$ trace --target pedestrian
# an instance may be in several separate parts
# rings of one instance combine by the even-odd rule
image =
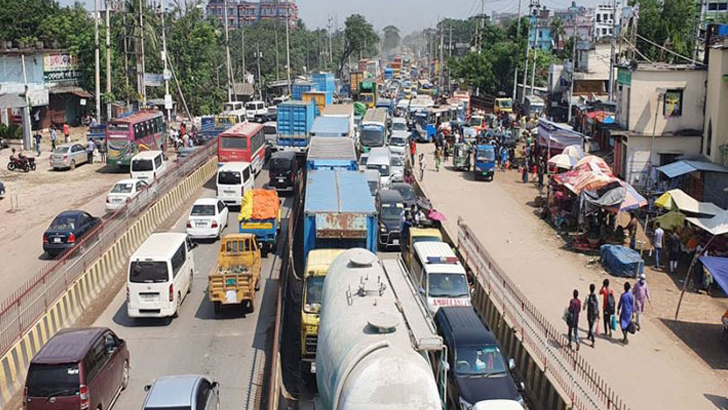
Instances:
[[[621,294],[619,304],[617,309],[621,329],[623,333],[623,343],[628,345],[628,334],[630,331],[630,326],[632,322],[632,317],[634,309],[634,296],[630,291],[631,286],[630,286],[629,282],[625,282],[624,287],[624,292]]]
[[[435,162],[436,172],[439,172],[439,170],[441,162],[441,149],[436,149],[434,153],[435,158]]]
[[[422,181],[424,177],[424,174],[426,166],[426,161],[424,153],[421,153],[419,156],[420,177],[421,182]]]
[[[587,312],[588,330],[587,339],[591,339],[593,348],[595,345],[595,333],[597,330],[595,326],[599,316],[599,305],[597,297],[595,293],[595,284],[591,283],[589,287],[589,294],[585,300],[585,304],[584,308]]]
[[[51,138],[51,143],[52,151],[55,151],[56,147],[57,133],[55,126],[51,126],[50,136]]]
[[[660,269],[660,258],[663,247],[664,237],[664,231],[661,227],[659,222],[655,223],[656,228],[653,234],[653,243],[655,258],[655,262],[654,269]]]
[[[671,275],[677,270],[681,253],[681,247],[682,245],[680,236],[678,234],[676,229],[674,229],[671,234],[668,238],[667,242],[669,255],[669,271]]]
[[[41,139],[42,137],[40,131],[36,131],[34,138],[35,139],[36,151],[38,156],[42,155],[41,154]]]
[[[414,139],[413,138],[410,142],[410,152],[411,164],[415,165],[416,146]]]
[[[573,297],[569,303],[567,318],[568,332],[569,344],[569,348],[572,348],[572,339],[576,344],[576,350],[579,351],[580,343],[578,335],[578,323],[579,315],[581,311],[581,302],[578,297],[579,294],[577,289],[573,289]]]
[[[630,249],[635,250],[636,246],[636,234],[638,227],[638,221],[635,213],[630,211],[630,220],[626,228],[628,232],[630,241],[629,245]]]
[[[69,143],[70,141],[70,128],[67,122],[64,121],[64,123],[62,129],[64,136],[64,143]]]
[[[105,140],[101,139],[99,142],[97,150],[98,150],[100,157],[101,163],[106,163],[106,154],[107,150]]]
[[[646,282],[646,277],[644,273],[642,273],[638,281],[636,282],[632,292],[634,296],[635,324],[637,330],[640,330],[640,315],[644,312],[645,302],[649,301],[651,304],[651,299],[649,291]]]
[[[700,290],[703,284],[704,276],[704,271],[703,264],[699,257],[694,257],[693,269],[691,275],[693,279],[693,283],[696,293],[700,293]],[[703,250],[702,245],[698,244],[695,251],[699,256]]]
[[[523,184],[528,183],[528,173],[529,163],[528,158],[526,158],[522,167],[522,171],[521,169],[522,175],[522,182],[525,183]]]
[[[611,338],[612,334],[612,329],[611,325],[612,319],[611,319],[615,312],[616,303],[614,294],[613,290],[609,288],[610,283],[609,279],[604,279],[602,288],[601,288],[599,293],[602,297],[602,307],[604,327],[604,334]]]
[[[93,140],[89,140],[86,151],[87,153],[88,158],[88,162],[89,164],[93,164],[93,158],[95,147]]]

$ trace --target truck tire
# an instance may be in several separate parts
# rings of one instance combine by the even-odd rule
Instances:
[[[247,313],[254,313],[255,311],[255,307],[254,300],[252,300],[248,302],[247,311]]]
[[[219,302],[214,302],[213,305],[215,314],[219,314],[221,309],[221,303]]]
[[[261,286],[260,279],[260,277],[259,277],[256,282],[254,289],[256,292],[260,290]]]
[[[267,258],[269,250],[269,244],[263,244],[261,247],[261,255],[263,258]]]

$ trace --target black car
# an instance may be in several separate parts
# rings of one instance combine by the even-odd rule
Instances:
[[[299,161],[295,152],[286,151],[272,153],[269,165],[269,186],[278,191],[293,191],[299,176]]]
[[[55,256],[73,247],[77,244],[101,222],[100,218],[95,217],[84,211],[75,210],[61,212],[52,222],[47,230],[43,233],[43,248],[46,253],[51,256]]]
[[[375,203],[378,215],[379,223],[378,244],[380,249],[384,250],[390,246],[399,246],[400,232],[400,223],[402,214],[404,211],[404,200],[398,191],[387,189],[380,189],[377,194]]]
[[[404,182],[395,182],[390,184],[390,189],[398,191],[402,197],[406,208],[408,209],[417,202],[416,200],[414,188],[409,184]]]
[[[448,359],[451,370],[448,375],[448,398],[454,408],[470,408],[480,401],[500,399],[517,401],[524,404],[520,391],[511,374],[515,367],[513,359],[506,361],[502,355],[498,343],[490,329],[485,325],[472,307],[440,307],[435,316],[435,322],[449,352]]]

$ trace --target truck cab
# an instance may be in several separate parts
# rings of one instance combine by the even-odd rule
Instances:
[[[247,312],[253,312],[255,308],[255,292],[260,289],[261,252],[254,234],[228,234],[221,239],[217,263],[210,273],[208,290],[209,294],[209,299],[214,305],[214,313],[219,313],[223,305],[247,305]]]
[[[248,101],[245,106],[246,118],[250,121],[254,121],[258,120],[263,117],[267,116],[268,110],[264,102],[262,101]]]
[[[344,249],[320,249],[310,251],[307,258],[303,287],[301,310],[301,358],[304,370],[314,374],[316,370],[315,363],[315,357],[317,345],[317,340],[324,280],[330,266],[336,257],[344,251]]]
[[[442,235],[439,229],[433,228],[410,227],[408,231],[407,237],[400,240],[404,245],[402,252],[402,256],[406,266],[411,270],[412,268],[412,255],[414,251],[414,244],[420,242],[442,242]]]
[[[513,107],[512,109],[513,102],[511,98],[496,98],[494,104],[494,114],[499,115],[502,113],[511,114],[513,111]]]

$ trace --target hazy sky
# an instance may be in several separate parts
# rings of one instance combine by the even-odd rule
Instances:
[[[481,0],[297,0],[300,16],[309,28],[325,27],[329,16],[334,19],[338,18],[338,25],[342,26],[345,19],[349,14],[358,13],[363,15],[373,23],[376,29],[380,29],[390,24],[397,26],[404,34],[435,25],[438,17],[464,18],[480,12]],[[493,11],[500,12],[517,12],[518,6],[518,0],[486,0],[485,5],[486,13],[490,15]],[[551,9],[562,9],[570,6],[571,0],[541,0],[541,4]],[[605,1],[595,0],[583,0],[576,2],[580,5],[593,6]],[[79,0],[92,9],[94,0]],[[73,4],[75,0],[59,0],[61,4],[66,5]],[[521,0],[525,11],[530,0]]]

